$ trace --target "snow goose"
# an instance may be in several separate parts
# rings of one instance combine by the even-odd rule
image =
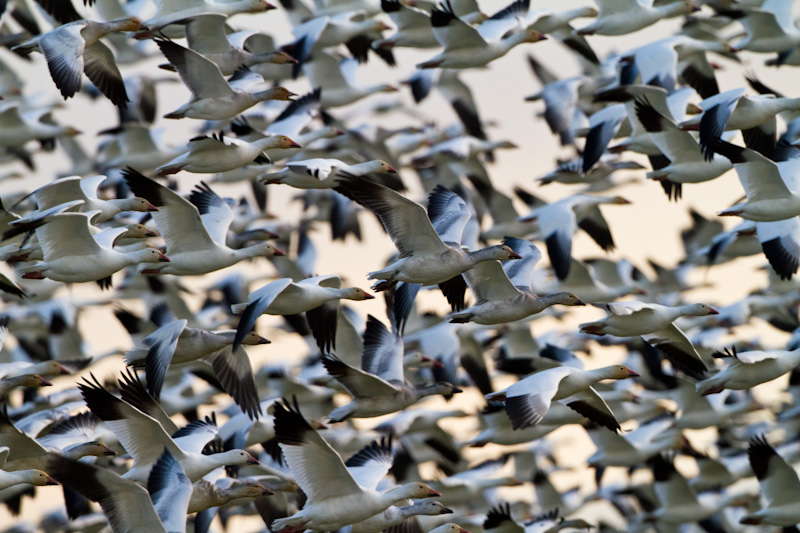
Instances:
[[[552,401],[559,401],[596,423],[614,432],[621,429],[613,413],[605,402],[597,393],[591,385],[605,379],[628,379],[640,375],[623,365],[614,365],[586,371],[571,367],[558,367],[535,373],[500,391],[486,395],[487,400],[504,401],[507,415],[511,420],[515,430],[522,429],[536,425],[544,418]]]
[[[698,394],[705,395],[718,393],[725,389],[740,390],[746,390],[766,382],[771,381],[791,371],[800,364],[800,348],[791,351],[781,350],[759,350],[739,352],[734,348],[714,353],[714,358],[729,358],[731,362],[729,366],[711,377],[695,384]]]
[[[334,356],[326,355],[322,361],[328,373],[343,385],[354,400],[332,411],[327,418],[332,422],[340,422],[350,418],[368,418],[380,416],[402,410],[430,395],[439,394],[448,396],[462,391],[450,383],[440,382],[424,387],[410,387],[406,385],[403,369],[403,347],[402,340],[396,332],[391,332],[379,321],[370,315],[364,335],[364,346],[361,369],[352,367]]]
[[[138,18],[127,18],[108,22],[81,20],[65,24],[14,48],[16,50],[29,51],[38,48],[46,58],[51,75],[56,85],[65,99],[72,97],[81,88],[81,75],[84,71],[95,86],[118,107],[124,108],[128,99],[122,78],[111,51],[100,39],[112,32],[127,31],[134,31],[145,28]]]
[[[446,514],[453,514],[453,510],[436,501],[429,500],[426,500],[403,506],[392,506],[380,513],[364,521],[352,525],[350,530],[354,533],[378,533],[387,529],[392,528],[401,524],[405,521],[420,515],[435,516]]]
[[[270,243],[263,242],[236,250],[229,248],[226,244],[226,236],[233,217],[233,211],[226,201],[221,198],[204,182],[194,190],[188,200],[166,187],[144,176],[133,169],[125,169],[122,174],[129,187],[162,208],[154,214],[154,220],[166,243],[167,251],[172,255],[169,268],[144,268],[140,272],[148,274],[201,275],[231,266],[243,260],[258,257],[269,257],[284,254]]]
[[[94,501],[98,502],[107,518],[112,531],[148,531],[156,533],[185,532],[187,510],[192,491],[192,485],[177,460],[165,449],[156,462],[147,481],[146,489],[135,482],[120,476],[109,469],[94,465],[60,458],[51,460],[48,465],[55,478],[67,487]]]
[[[288,54],[280,51],[255,54],[232,44],[225,31],[227,16],[220,13],[203,13],[184,20],[186,23],[185,30],[188,48],[200,54],[218,66],[223,76],[230,76],[243,66],[248,68],[266,62],[277,64],[297,63],[297,61]]]
[[[194,173],[217,173],[236,169],[252,162],[264,162],[263,152],[268,149],[274,149],[301,148],[301,146],[285,135],[274,135],[261,138],[251,142],[225,137],[221,131],[218,135],[193,137],[189,143],[189,151],[182,154],[166,164],[156,169],[157,175],[161,176],[178,173],[183,170]]]
[[[234,343],[235,330],[216,332],[187,327],[187,320],[183,319],[165,324],[145,338],[141,343],[147,348],[130,350],[124,354],[127,365],[145,367],[147,378],[148,391],[158,401],[168,367],[174,364],[179,364],[199,360],[210,365],[216,377],[241,408],[255,419],[260,411],[257,392],[249,360],[243,348],[228,352],[228,347]],[[251,331],[242,341],[242,345],[258,345],[271,342]]]
[[[707,370],[700,356],[681,330],[673,322],[680,317],[689,316],[703,316],[719,314],[716,310],[705,304],[690,304],[674,307],[635,301],[594,304],[609,314],[604,320],[579,325],[580,331],[588,334],[602,336],[607,334],[621,337],[640,336],[647,342],[661,351],[674,366],[690,376],[701,378]]]
[[[731,51],[739,51],[744,50],[763,53],[775,52],[780,53],[790,52],[800,44],[800,31],[794,24],[792,15],[791,3],[780,1],[776,2],[764,2],[760,8],[751,8],[732,12],[733,17],[745,27],[746,36],[731,46]]]
[[[587,232],[597,244],[607,252],[614,250],[615,246],[608,224],[600,210],[600,205],[629,205],[631,202],[619,196],[607,197],[579,194],[565,198],[533,209],[526,215],[519,218],[524,221],[536,220],[539,231],[546,244],[549,258],[559,280],[564,280],[568,276],[571,263],[572,237],[579,227]]]
[[[13,425],[8,416],[4,411],[0,416],[0,446],[7,447],[11,450],[4,458],[5,462],[0,468],[7,472],[33,469],[46,470],[46,465],[49,458],[55,456],[75,460],[88,456],[114,456],[116,452],[101,442],[91,440],[93,429],[83,427],[79,424],[62,426],[52,436],[48,435],[39,439],[35,439]]]
[[[519,255],[508,246],[498,245],[471,252],[464,252],[460,246],[463,229],[471,215],[466,203],[455,194],[442,187],[435,188],[429,198],[433,215],[430,219],[423,207],[388,188],[364,178],[343,176],[336,191],[368,208],[376,215],[398,249],[399,258],[385,269],[368,273],[368,279],[382,280],[373,288],[377,290],[385,290],[392,287],[399,281],[429,285],[440,284],[453,278],[482,261],[519,259]],[[431,219],[436,219],[434,227]]]
[[[690,522],[702,521],[717,513],[726,506],[744,503],[742,496],[723,493],[708,495],[712,498],[699,497],[685,479],[676,469],[672,461],[657,455],[648,460],[648,465],[652,468],[654,480],[653,489],[661,505],[658,509],[647,514],[645,520],[651,522],[658,522],[669,525],[678,525]]]
[[[800,521],[800,508],[798,508],[797,494],[800,493],[800,481],[794,468],[783,459],[768,442],[764,436],[752,438],[747,453],[751,467],[757,478],[767,506],[760,510],[741,518],[740,523],[747,525],[758,525],[765,524],[777,526],[793,526]]]
[[[797,217],[800,213],[800,193],[794,189],[796,179],[787,184],[776,164],[756,151],[721,141],[715,141],[710,145],[717,151],[732,162],[742,185],[747,195],[747,200],[718,213],[719,216],[737,216],[758,222],[777,221]]]
[[[356,84],[356,78],[358,63],[355,59],[347,58],[341,60],[330,54],[321,51],[314,54],[303,66],[303,71],[312,86],[321,88],[320,97],[320,104],[324,109],[349,105],[373,94],[398,92],[396,86],[386,83],[381,83],[365,87],[361,87]]]
[[[286,184],[299,189],[314,189],[335,188],[339,183],[338,177],[344,173],[355,176],[365,176],[371,174],[397,174],[397,170],[383,160],[375,160],[354,164],[348,164],[337,159],[330,159],[316,158],[312,159],[287,162],[284,168],[277,172],[263,174],[258,177],[259,181],[268,184]]]
[[[457,16],[449,1],[433,9],[431,13],[431,23],[436,40],[444,47],[444,51],[433,58],[417,65],[417,68],[453,68],[458,69],[480,67],[504,55],[514,47],[525,42],[534,43],[547,39],[542,33],[532,27],[528,27],[507,37],[499,39],[487,39],[482,35],[481,28],[475,29]],[[503,10],[495,16],[508,16],[507,10]]]
[[[338,454],[307,422],[297,408],[277,403],[274,410],[276,435],[287,464],[308,499],[302,510],[289,517],[274,520],[269,528],[274,531],[287,531],[293,533],[307,529],[322,531],[332,530],[363,521],[382,512],[396,502],[412,498],[422,498],[441,495],[426,485],[418,482],[409,483],[382,493],[359,485]]]
[[[132,467],[122,477],[141,483],[145,483],[159,456],[166,449],[175,457],[191,482],[196,481],[216,468],[227,465],[260,464],[250,454],[243,450],[236,449],[204,456],[201,449],[216,435],[216,428],[211,428],[206,424],[196,424],[187,431],[181,434],[180,445],[166,431],[163,425],[156,419],[127,402],[114,396],[103,388],[93,375],[91,380],[87,379],[78,386],[90,410],[108,425],[134,460]]]
[[[19,387],[25,387],[34,388],[48,386],[52,386],[52,383],[48,381],[38,374],[23,374],[23,375],[7,378],[0,378],[0,398],[4,397],[11,391]]]
[[[22,109],[19,102],[4,102],[0,109],[0,146],[10,147],[8,146],[20,147],[32,140],[38,140],[44,145],[60,137],[80,135],[81,131],[74,127],[54,124],[48,114],[50,110],[46,108],[27,110]]]
[[[637,0],[595,0],[598,6],[598,13],[596,19],[588,25],[577,30],[577,35],[624,35],[638,31],[664,19],[688,14],[699,9],[688,0],[681,0],[655,5],[650,2],[644,2]]]
[[[59,483],[43,471],[35,469],[23,470],[12,472],[6,472],[0,468],[0,491],[20,484],[27,484],[37,486],[55,485]],[[8,448],[0,448],[0,453],[3,453],[3,449],[8,453]]]
[[[183,0],[157,0],[156,5],[156,13],[146,21],[148,27],[164,32],[168,32],[167,26],[196,15],[211,13],[219,13],[229,16],[239,13],[259,13],[276,8],[265,0],[241,0],[225,1],[203,0],[199,1]],[[182,32],[175,37],[182,36]],[[150,37],[146,33],[143,37]]]
[[[341,279],[337,274],[307,278],[295,283],[291,278],[278,279],[251,293],[248,297],[248,302],[232,305],[232,311],[237,314],[241,314],[233,346],[236,350],[241,344],[245,336],[254,328],[257,319],[261,314],[282,315],[296,315],[305,312],[314,335],[321,350],[326,351],[333,347],[338,313],[338,300],[345,299],[359,301],[375,298],[361,288],[341,288]]]
[[[224,78],[216,65],[198,53],[170,41],[158,40],[157,44],[165,56],[175,68],[186,86],[192,93],[192,98],[188,103],[163,117],[172,119],[191,118],[210,120],[227,120],[258,103],[269,99],[278,100],[291,100],[295,94],[283,87],[275,87],[262,91],[252,93],[239,89],[234,89]]]
[[[425,12],[408,5],[404,5],[400,0],[381,0],[381,9],[387,14],[396,27],[395,33],[372,43],[372,47],[379,48],[409,47],[414,48],[431,48],[439,46],[432,29],[430,16]]]
[[[476,300],[473,306],[462,311],[448,315],[450,322],[457,323],[473,322],[488,325],[513,322],[540,312],[553,305],[585,305],[578,297],[571,293],[558,293],[539,297],[532,291],[531,284],[534,267],[541,257],[541,253],[536,246],[529,242],[519,239],[506,239],[503,244],[508,246],[521,256],[520,260],[503,263],[496,261],[485,261],[466,271],[462,275],[475,296]]]
[[[44,211],[56,208],[72,201],[82,201],[76,209],[81,212],[101,211],[92,221],[98,224],[109,220],[119,213],[126,211],[149,212],[157,211],[156,207],[143,198],[135,197],[106,200],[98,198],[98,188],[107,178],[101,175],[84,178],[76,177],[62,178],[41,187],[30,193],[36,201],[38,208],[36,214],[45,215]],[[25,218],[30,217],[34,214],[29,213]]]
[[[645,100],[637,100],[635,104],[636,115],[656,146],[670,161],[668,165],[647,173],[647,179],[659,180],[670,200],[679,200],[682,195],[682,184],[687,183],[699,183],[717,178],[732,167],[730,160],[715,153],[710,161],[706,161],[699,146],[690,133],[681,129],[662,115]]]
[[[22,269],[24,279],[41,279],[45,278],[68,283],[77,283],[93,281],[101,282],[101,287],[110,286],[110,277],[116,272],[128,266],[144,263],[170,262],[169,258],[158,250],[151,248],[130,252],[120,252],[112,248],[114,240],[128,230],[124,227],[111,230],[93,236],[90,229],[90,220],[93,214],[79,213],[60,213],[50,222],[36,229],[37,238],[42,248],[44,260]]]

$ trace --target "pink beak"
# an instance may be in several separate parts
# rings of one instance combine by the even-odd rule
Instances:
[[[638,373],[629,368],[627,369],[629,377],[639,377],[642,376]]]
[[[718,315],[719,313],[718,311],[712,308],[709,308],[709,314],[714,315]]]
[[[163,253],[159,251],[159,261],[162,262],[171,262],[171,259],[168,257]]]
[[[148,202],[147,211],[150,212],[155,212],[160,210],[155,206],[152,204]]]
[[[286,254],[282,250],[275,248],[274,249],[273,255],[276,256],[285,256]]]

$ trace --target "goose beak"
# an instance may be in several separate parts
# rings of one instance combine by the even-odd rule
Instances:
[[[117,452],[109,447],[105,445],[104,446],[103,456],[116,456]]]
[[[47,476],[45,485],[57,485],[60,483],[53,478],[49,476]]]
[[[148,229],[146,229],[145,232],[145,236],[148,237],[155,237],[159,236],[159,232],[154,230]]]
[[[43,378],[40,378],[40,386],[43,387],[48,386],[52,386],[52,383],[49,381]]]
[[[433,489],[430,489],[428,495],[426,496],[431,497],[441,497],[442,495],[441,493]]]
[[[720,312],[712,308],[709,308],[709,314],[712,315],[718,315],[719,313]]]
[[[290,148],[302,148],[302,145],[292,140],[290,143]]]
[[[258,344],[260,345],[267,344],[271,344],[271,341],[263,337],[259,336]]]
[[[71,375],[72,373],[69,369],[63,366],[61,366],[59,370],[59,373],[62,375]]]
[[[274,495],[275,493],[275,492],[265,487],[264,487],[261,494],[262,494],[262,496]]]
[[[522,257],[519,253],[512,251],[509,254],[509,258],[512,259],[521,259]]]
[[[164,254],[164,253],[159,251],[159,262],[171,262],[171,259]]]
[[[587,304],[581,300],[577,300],[575,304],[577,306],[586,306]]]
[[[398,173],[398,171],[394,168],[390,166],[389,166],[387,170],[388,173]]]
[[[458,529],[458,533],[472,533],[467,530],[459,526]]]
[[[148,202],[147,209],[148,212],[156,212],[160,210],[155,206],[152,204]]]
[[[251,456],[250,455],[246,462],[247,465],[259,465],[261,464],[260,461],[255,458]]]
[[[285,252],[277,248],[274,248],[273,256],[284,256],[286,255]]]
[[[629,377],[640,377],[642,376],[638,373],[629,368],[627,369]]]
[[[463,393],[463,390],[459,388],[454,386],[451,392],[451,394]]]
[[[375,296],[368,293],[364,292],[364,299],[367,300],[375,299]]]
[[[282,178],[272,178],[274,179],[269,179],[264,181],[265,185],[276,184],[281,184],[282,182]]]
[[[440,514],[452,514],[455,512],[451,509],[446,507],[440,510]]]

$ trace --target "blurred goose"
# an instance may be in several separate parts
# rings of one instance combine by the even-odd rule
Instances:
[[[386,290],[400,281],[425,285],[439,284],[449,280],[482,261],[520,259],[519,255],[507,246],[494,246],[467,253],[454,243],[461,243],[461,234],[470,214],[465,202],[455,194],[441,187],[434,189],[429,198],[437,223],[435,228],[423,207],[388,188],[363,178],[343,176],[336,191],[370,209],[380,220],[399,252],[399,258],[385,269],[368,273],[368,279],[383,280],[375,285],[374,290]]]
[[[526,215],[519,218],[524,221],[536,220],[539,231],[546,244],[550,260],[559,280],[564,280],[568,276],[571,263],[572,237],[579,227],[588,233],[596,243],[606,251],[611,251],[616,247],[607,222],[599,208],[603,204],[628,205],[632,203],[621,197],[603,197],[579,194],[534,208]]]
[[[431,48],[439,46],[432,29],[430,16],[426,13],[413,6],[403,4],[400,0],[381,0],[381,9],[387,14],[396,27],[396,31],[389,36],[373,42],[372,46],[376,48],[391,48],[398,47],[421,48]]]
[[[520,260],[511,262],[485,261],[466,271],[462,275],[475,296],[476,300],[473,306],[463,311],[447,315],[451,322],[457,323],[472,322],[487,325],[512,322],[540,312],[553,305],[585,305],[578,297],[570,293],[558,293],[539,297],[532,291],[531,284],[534,267],[541,257],[541,253],[536,246],[529,242],[519,239],[506,239],[503,244],[508,246],[521,256]]]
[[[213,332],[201,329],[187,327],[188,321],[184,319],[171,322],[162,326],[141,341],[146,348],[136,348],[125,352],[125,363],[130,366],[144,367],[146,371],[148,391],[158,401],[164,381],[169,366],[193,361],[201,359],[212,367],[214,374],[226,391],[230,393],[242,410],[255,418],[260,411],[257,394],[249,359],[243,349],[228,352],[227,347],[233,344],[236,331]],[[242,345],[261,345],[271,342],[251,332],[242,341]]]
[[[679,0],[655,5],[637,0],[595,0],[599,9],[595,20],[588,25],[577,30],[577,35],[624,35],[638,31],[666,18],[686,15],[698,9],[688,0]]]
[[[292,408],[278,403],[274,409],[276,435],[287,464],[308,499],[302,510],[286,518],[280,518],[272,522],[270,529],[277,532],[286,530],[294,533],[303,529],[312,529],[321,531],[335,530],[350,524],[358,523],[382,512],[396,502],[412,498],[422,498],[441,495],[424,484],[415,481],[382,493],[359,485],[338,454],[306,421],[296,407]]]
[[[84,71],[98,89],[117,106],[124,108],[128,99],[123,80],[114,59],[113,52],[99,40],[111,32],[134,31],[145,28],[138,18],[127,18],[108,22],[81,20],[65,24],[14,48],[16,50],[29,51],[37,48],[45,55],[52,78],[65,99],[72,97],[81,87],[81,76]]]
[[[227,465],[260,464],[250,454],[243,450],[236,449],[204,456],[201,449],[215,436],[215,428],[210,428],[205,425],[198,425],[181,434],[180,445],[171,437],[159,421],[127,402],[112,395],[92,375],[92,381],[87,379],[78,386],[90,410],[107,424],[125,449],[134,458],[133,466],[122,477],[141,483],[145,483],[151,471],[156,465],[158,459],[165,449],[178,461],[191,482],[196,481],[216,468]]]
[[[282,315],[296,315],[305,312],[321,350],[327,350],[333,346],[335,334],[339,299],[345,299],[359,301],[375,298],[361,288],[341,288],[341,279],[337,274],[307,278],[295,283],[291,278],[278,279],[251,293],[248,297],[248,302],[233,305],[231,309],[235,314],[241,314],[233,346],[235,350],[241,345],[246,335],[254,328],[257,319],[261,314]]]
[[[449,2],[434,8],[431,12],[431,23],[436,40],[444,47],[444,51],[433,58],[417,65],[417,68],[453,68],[458,69],[480,67],[504,55],[514,47],[525,42],[535,43],[547,39],[541,32],[531,27],[526,28],[507,37],[489,40],[482,35],[481,28],[475,29],[457,16]]]
[[[227,15],[220,13],[203,13],[184,20],[186,21],[185,30],[188,48],[198,53],[218,66],[223,76],[230,76],[243,66],[248,68],[262,63],[285,64],[298,62],[288,54],[282,51],[259,53],[252,53],[232,44],[225,30],[227,22]]]
[[[777,526],[793,526],[800,521],[800,510],[798,506],[797,495],[800,491],[800,481],[794,468],[783,459],[768,442],[764,436],[751,438],[747,453],[752,470],[755,475],[768,506],[760,510],[742,517],[739,523],[747,525],[758,525],[765,524]]]
[[[673,323],[677,318],[685,316],[703,316],[719,314],[716,310],[705,304],[690,304],[676,307],[672,307],[635,301],[628,301],[593,305],[606,311],[608,315],[605,319],[595,322],[580,324],[580,332],[600,336],[607,334],[617,336],[640,336],[651,345],[660,350],[675,367],[695,378],[702,379],[706,371],[705,365],[692,344],[678,327]]]
[[[147,481],[147,490],[135,482],[120,476],[109,469],[94,465],[60,458],[51,460],[48,465],[55,478],[69,488],[90,499],[99,503],[113,531],[186,532],[186,515],[192,491],[192,485],[177,460],[165,449],[157,460]]]
[[[697,383],[696,388],[698,394],[705,395],[718,393],[725,389],[740,390],[746,390],[766,382],[771,381],[791,371],[800,364],[800,348],[791,351],[781,350],[759,350],[739,352],[734,348],[713,354],[717,358],[729,358],[731,362],[728,367],[709,378]]]
[[[290,100],[295,94],[283,87],[275,87],[262,91],[252,93],[231,87],[215,64],[198,53],[170,41],[158,40],[157,44],[165,56],[175,68],[186,86],[192,93],[192,99],[186,104],[163,117],[172,119],[191,118],[210,120],[227,120],[262,101],[270,99],[279,100]]]
[[[258,139],[252,142],[226,137],[221,133],[218,135],[193,137],[189,143],[189,151],[182,154],[166,164],[156,169],[156,174],[160,176],[174,174],[184,170],[193,173],[217,173],[236,169],[252,162],[259,162],[264,159],[263,152],[269,149],[301,148],[301,146],[285,135],[274,135]]]
[[[358,63],[355,59],[339,59],[327,53],[320,51],[303,65],[303,71],[313,87],[321,87],[320,104],[323,108],[331,108],[349,105],[354,103],[373,94],[398,92],[396,86],[386,83],[381,83],[363,88],[357,85],[355,76]]]
[[[371,174],[396,174],[397,170],[383,160],[375,160],[354,164],[348,164],[340,160],[316,158],[307,160],[287,162],[284,168],[279,171],[260,175],[258,179],[266,184],[286,184],[299,189],[314,189],[335,188],[339,183],[338,177],[346,174],[354,176],[365,176]]]
[[[385,530],[399,525],[406,521],[420,515],[435,516],[447,514],[453,514],[453,510],[436,501],[428,500],[424,500],[412,504],[401,506],[392,506],[383,512],[376,515],[364,521],[352,525],[350,530],[354,533],[378,533]]]
[[[239,13],[259,13],[276,8],[265,0],[238,0],[226,1],[204,0],[197,1],[181,0],[164,1],[160,0],[156,4],[156,12],[147,22],[148,26],[163,32],[168,30],[164,28],[169,25],[196,15],[211,13],[219,13],[229,16]]]
[[[403,367],[403,341],[396,332],[391,332],[379,321],[370,315],[364,335],[364,346],[361,369],[352,367],[334,356],[326,355],[322,361],[328,373],[343,385],[353,398],[351,402],[332,411],[327,418],[332,422],[339,422],[352,418],[367,418],[380,416],[402,410],[430,395],[439,394],[449,396],[462,391],[452,384],[442,381],[423,387],[411,387],[406,385]]]
[[[486,395],[486,400],[504,401],[507,415],[511,420],[515,430],[534,426],[542,420],[550,407],[551,402],[557,400],[596,423],[614,432],[621,429],[613,413],[605,402],[591,386],[597,382],[606,379],[628,379],[640,375],[624,365],[614,365],[592,370],[583,370],[571,367],[557,367],[535,373],[500,391]]]
[[[23,374],[23,375],[6,378],[0,378],[0,397],[4,397],[11,391],[17,388],[22,387],[38,388],[39,387],[52,386],[52,383],[48,381],[38,374]]]
[[[40,279],[47,278],[68,283],[76,283],[105,280],[118,271],[128,266],[144,263],[170,262],[169,258],[158,250],[151,248],[130,252],[121,252],[112,248],[114,242],[118,237],[127,232],[127,228],[117,228],[93,236],[90,230],[91,214],[79,213],[61,213],[48,223],[36,229],[37,238],[42,247],[44,260],[23,269],[23,279]]]
[[[167,251],[171,254],[169,268],[143,268],[139,272],[152,274],[201,275],[228,267],[246,259],[284,254],[270,243],[263,242],[240,249],[230,249],[226,243],[227,232],[234,216],[231,207],[203,182],[195,189],[187,200],[173,191],[131,169],[125,169],[122,174],[129,187],[162,208],[155,213],[154,219],[166,243]]]

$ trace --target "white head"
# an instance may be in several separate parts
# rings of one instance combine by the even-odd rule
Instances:
[[[374,299],[375,297],[364,290],[359,288],[348,288],[343,291],[345,295],[341,298],[343,299],[359,301],[364,300]]]
[[[720,313],[706,304],[699,303],[688,305],[684,310],[684,314],[688,316],[700,316],[715,315]]]
[[[171,261],[164,253],[157,249],[148,247],[135,253],[135,257],[139,263],[146,263],[169,262]]]

